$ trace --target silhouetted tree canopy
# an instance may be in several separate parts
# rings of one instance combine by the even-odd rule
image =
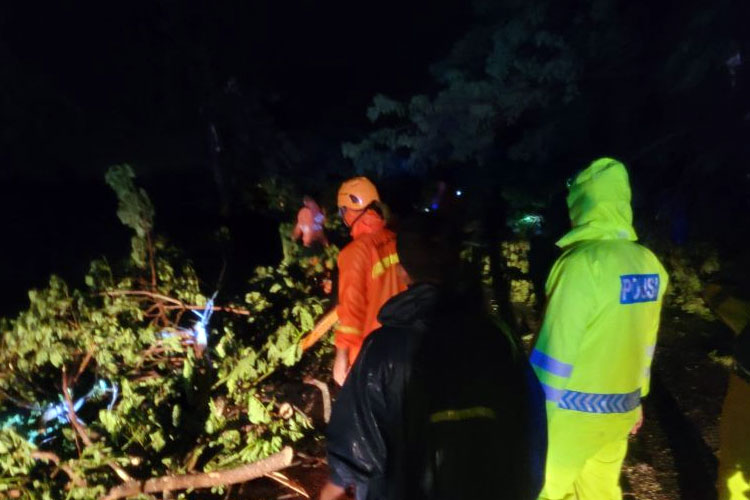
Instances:
[[[630,165],[640,202],[652,214],[672,210],[674,203],[710,209],[712,219],[732,209],[714,198],[726,188],[747,190],[746,168],[749,100],[746,65],[741,61],[748,47],[746,3],[729,0],[708,4],[697,2],[662,4],[642,1],[594,0],[572,3],[538,0],[534,1],[474,2],[475,23],[444,58],[431,66],[437,90],[400,100],[377,94],[366,114],[378,128],[359,142],[346,142],[341,149],[359,171],[381,176],[403,171],[417,172],[459,170],[463,183],[474,177],[503,188],[512,201],[520,189],[529,196],[546,198],[552,192],[559,192],[565,178],[599,155],[616,156]]]

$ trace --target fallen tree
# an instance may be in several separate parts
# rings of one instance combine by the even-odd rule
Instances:
[[[53,275],[47,288],[29,292],[30,307],[13,319],[0,320],[0,496],[43,500],[117,498],[176,490],[210,488],[217,494],[227,485],[246,481],[281,469],[291,462],[290,446],[312,428],[308,416],[276,397],[271,381],[279,368],[296,364],[303,352],[299,342],[330,305],[330,299],[316,283],[335,266],[335,248],[316,262],[297,259],[272,267],[259,267],[249,280],[246,295],[236,300],[221,297],[219,290],[201,290],[201,281],[188,260],[154,233],[154,212],[147,194],[135,186],[133,170],[123,165],[109,170],[106,180],[119,197],[118,218],[133,231],[130,256],[122,265],[112,265],[105,258],[92,262],[83,290],[73,289]]]

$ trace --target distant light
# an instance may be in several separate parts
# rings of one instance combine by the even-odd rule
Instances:
[[[433,210],[438,210],[439,208],[439,207],[438,203],[432,203],[430,207]]]
[[[461,197],[463,194],[462,190],[456,190],[455,194],[456,194],[457,197]]]
[[[424,212],[430,212],[430,208],[429,207],[425,207],[424,210]]]
[[[543,221],[543,217],[539,215],[533,214],[527,214],[520,218],[518,222],[521,224],[529,226],[540,225]]]
[[[738,68],[736,67],[742,66],[743,62],[742,60],[741,53],[737,52],[733,55],[728,59],[727,59],[725,64],[731,69]]]
[[[540,234],[541,232],[542,226],[544,219],[541,215],[527,213],[512,222],[512,228],[515,233],[526,231],[531,231],[535,234]]]

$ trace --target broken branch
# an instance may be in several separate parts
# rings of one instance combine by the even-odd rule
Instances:
[[[86,447],[91,446],[93,443],[91,439],[88,435],[85,428],[78,420],[68,388],[68,381],[65,369],[63,367],[62,376],[62,381],[63,395],[66,405],[68,414],[68,418],[73,428]],[[113,462],[109,462],[108,465],[123,481],[128,481],[132,480],[129,474],[121,467]]]
[[[61,463],[60,458],[55,453],[44,451],[37,451],[31,451],[31,457],[36,460],[54,463],[56,467],[66,473],[74,485],[81,487],[86,486],[86,481],[77,476],[70,466]]]
[[[181,306],[184,304],[181,301],[165,295],[154,292],[152,292],[141,290],[110,290],[102,293],[103,295],[114,296],[137,296],[148,297],[157,300],[159,300]]]
[[[165,476],[144,481],[129,481],[124,484],[112,488],[101,500],[116,500],[144,493],[160,493],[166,491],[209,488],[221,485],[230,485],[249,481],[282,469],[290,465],[293,457],[293,450],[286,446],[283,450],[262,460],[228,470],[197,474],[190,474],[174,476]]]
[[[285,475],[279,472],[270,472],[264,476],[275,481],[298,494],[303,497],[309,499],[310,497],[309,493],[298,483],[292,480]]]
[[[301,339],[300,344],[302,351],[306,351],[318,342],[334,325],[338,320],[337,310],[335,308],[327,313],[315,326],[311,332]]]
[[[73,384],[75,384],[79,378],[88,366],[92,358],[94,353],[94,349],[90,348],[87,352],[73,380]]]
[[[327,423],[330,421],[331,413],[331,398],[329,388],[325,383],[317,379],[311,377],[307,377],[304,381],[304,383],[315,386],[321,391],[323,408],[323,414],[324,422]]]
[[[112,296],[135,296],[151,298],[157,301],[164,301],[172,305],[162,306],[164,310],[204,310],[206,306],[191,305],[174,298],[159,293],[142,290],[111,290],[102,293],[105,295]],[[214,306],[212,310],[235,314],[249,316],[251,312],[247,309],[227,306]],[[158,307],[158,303],[155,307]]]

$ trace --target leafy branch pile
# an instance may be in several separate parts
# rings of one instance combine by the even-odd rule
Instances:
[[[707,305],[703,297],[705,286],[720,269],[719,259],[716,249],[706,244],[699,244],[691,251],[678,247],[671,248],[665,252],[665,267],[669,270],[670,280],[668,291],[668,300],[670,305],[681,310],[686,313],[696,315],[711,322],[716,318]]]
[[[265,458],[302,437],[310,425],[308,417],[288,403],[276,400],[266,384],[278,368],[295,364],[300,358],[299,340],[328,306],[328,299],[315,280],[333,267],[332,257],[316,261],[303,260],[257,269],[243,303],[213,306],[214,290],[204,291],[194,269],[179,253],[153,234],[154,209],[146,193],[135,186],[133,169],[126,165],[111,168],[106,178],[119,200],[118,218],[133,231],[130,257],[125,264],[116,268],[105,259],[92,262],[83,290],[73,289],[53,275],[47,288],[29,292],[30,306],[15,319],[0,319],[0,497],[46,499],[95,499],[130,481],[227,469]]]

